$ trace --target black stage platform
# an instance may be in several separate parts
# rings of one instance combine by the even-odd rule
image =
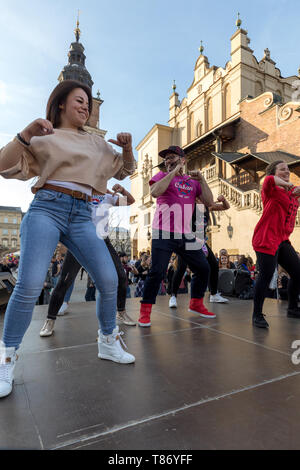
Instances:
[[[12,395],[0,400],[0,449],[87,449],[110,450],[145,449],[158,450],[167,449],[182,450],[205,449],[299,449],[300,421],[299,393],[300,387],[300,365],[293,365],[291,358],[293,341],[300,339],[300,320],[286,318],[284,302],[268,299],[265,305],[270,331],[253,328],[250,321],[252,302],[231,298],[229,304],[210,304],[218,318],[211,320],[202,319],[188,312],[188,295],[179,295],[179,309],[168,309],[168,297],[159,297],[153,311],[151,328],[122,326],[129,352],[136,356],[136,364],[122,365],[97,359],[95,303],[72,303],[69,314],[58,318],[54,337],[40,339],[39,332],[45,318],[47,306],[36,307],[31,325],[25,337],[16,370],[16,382]],[[138,318],[139,299],[128,299],[128,311],[133,317]],[[3,315],[0,321],[0,330],[3,324]]]

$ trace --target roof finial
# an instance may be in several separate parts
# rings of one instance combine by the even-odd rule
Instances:
[[[78,10],[78,14],[77,18],[76,29],[74,31],[77,43],[78,42],[79,42],[80,37],[81,33],[81,30],[79,28],[79,22],[80,10]]]
[[[176,85],[175,80],[173,80],[173,84],[172,88],[174,93],[176,92]]]
[[[238,17],[236,21],[236,25],[238,29],[240,29],[242,22],[242,20],[240,18],[240,14],[238,11]]]
[[[97,94],[97,99],[100,100],[100,93],[99,88]]]
[[[201,44],[199,48],[200,55],[203,55],[204,48],[202,39],[201,42],[200,40]]]

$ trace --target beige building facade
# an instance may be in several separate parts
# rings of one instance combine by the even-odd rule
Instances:
[[[131,176],[131,191],[137,202],[131,208],[131,220],[132,256],[151,247],[151,225],[155,209],[155,200],[150,195],[149,180],[158,170],[162,160],[158,155],[159,151],[171,145],[179,145],[185,150],[188,170],[200,169],[208,182],[216,199],[219,194],[224,194],[232,207],[227,211],[211,214],[211,225],[209,233],[209,242],[214,252],[218,252],[222,248],[227,248],[232,255],[247,254],[254,256],[251,240],[254,228],[262,212],[262,206],[259,191],[266,167],[270,162],[279,159],[288,162],[294,183],[299,185],[300,149],[300,101],[300,76],[283,77],[271,55],[269,49],[265,49],[262,59],[258,61],[253,53],[247,31],[241,28],[241,22],[237,21],[237,29],[230,39],[230,59],[224,67],[210,66],[202,45],[199,49],[200,53],[195,65],[193,81],[184,98],[180,100],[174,83],[173,92],[169,100],[169,120],[168,125],[155,124],[138,145],[138,167],[136,173]],[[291,239],[300,252],[300,236],[299,219]]]
[[[23,216],[23,214],[20,207],[0,206],[0,243],[2,250],[7,251],[5,250],[14,252],[20,250],[20,227]]]

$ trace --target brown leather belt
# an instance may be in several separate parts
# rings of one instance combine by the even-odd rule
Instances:
[[[76,199],[84,200],[88,202],[91,202],[92,200],[91,196],[90,196],[85,193],[67,188],[59,186],[57,186],[49,184],[45,184],[45,185],[39,188],[34,187],[30,190],[35,194],[38,191],[42,189],[47,189],[52,190],[66,194],[70,195],[71,196]]]

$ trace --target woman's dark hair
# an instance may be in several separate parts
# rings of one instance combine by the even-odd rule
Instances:
[[[285,163],[285,162],[281,160],[277,160],[269,164],[266,169],[266,175],[275,175],[277,165],[281,163]]]
[[[239,260],[238,265],[240,266],[244,264],[247,266],[248,260],[246,256],[245,255],[241,255]]]
[[[80,88],[86,93],[88,97],[89,106],[89,114],[91,114],[92,108],[92,98],[91,89],[86,85],[80,82],[73,80],[64,80],[56,86],[49,97],[46,109],[46,119],[50,121],[55,129],[60,126],[60,117],[61,111],[59,106],[65,103],[69,94],[76,88]]]

